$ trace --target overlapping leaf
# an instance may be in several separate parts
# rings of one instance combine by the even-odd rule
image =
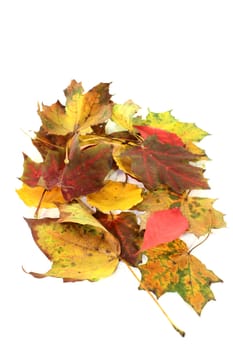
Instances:
[[[44,253],[53,263],[51,269],[45,273],[39,273],[29,272],[34,276],[40,278],[48,276],[62,278],[66,281],[89,280],[94,281],[112,274],[118,265],[118,252],[114,250],[97,230],[91,229],[87,226],[70,223],[58,223],[56,219],[26,219],[27,222],[31,229],[34,240],[39,247]]]
[[[152,190],[156,189],[161,184],[166,184],[177,193],[181,193],[188,189],[205,189],[209,188],[207,182],[203,176],[203,169],[196,166],[191,165],[189,161],[195,161],[197,156],[187,151],[182,147],[159,143],[155,136],[150,136],[144,141],[142,146],[129,147],[120,154],[117,158],[118,164],[124,172],[126,169],[130,174],[132,176],[143,183],[147,189]]]
[[[65,165],[65,155],[64,151],[48,151],[47,155],[43,163],[36,163],[26,156],[24,163],[24,171],[21,180],[29,186],[41,186],[48,190],[51,190],[55,187],[60,187],[65,200],[70,201],[75,198],[96,191],[101,188],[105,177],[111,169],[112,163],[111,146],[106,144],[101,144],[87,148],[80,152],[79,144],[77,137],[73,137],[70,149],[68,163]]]
[[[142,222],[141,229],[145,226],[150,213],[156,211],[174,208],[179,208],[183,214],[187,219],[189,224],[189,231],[196,235],[198,237],[205,234],[210,233],[212,229],[222,228],[226,226],[224,219],[224,215],[213,207],[215,201],[214,199],[198,197],[187,196],[187,194],[180,195],[171,191],[166,188],[162,188],[158,190],[146,194],[143,201],[136,206],[135,209],[145,212],[142,215]]]
[[[191,305],[198,314],[200,314],[205,304],[211,300],[215,300],[214,295],[210,288],[210,284],[216,282],[221,282],[221,279],[217,277],[214,273],[206,268],[197,258],[190,254],[186,245],[184,242],[179,239],[159,246],[146,252],[148,260],[145,264],[139,266],[142,276],[140,287],[142,289],[146,289],[153,292],[158,297],[167,292],[177,292],[187,303]]]
[[[136,214],[128,212],[123,212],[119,214],[105,214],[98,212],[95,217],[106,227],[106,229],[110,232],[119,240],[121,247],[121,258],[128,262],[130,265],[136,266],[139,262],[141,257],[140,248],[142,241],[142,233],[138,224]]]
[[[143,200],[141,195],[142,189],[137,186],[133,184],[113,181],[108,181],[98,192],[92,193],[87,196],[88,203],[103,212],[107,212],[115,210],[125,210],[129,209],[133,206]]]
[[[110,101],[111,96],[109,93],[109,83],[101,83],[96,86],[85,94],[81,83],[77,83],[74,79],[65,91],[65,94],[67,99],[65,107],[58,101],[54,104],[50,106],[42,105],[42,109],[38,108],[38,113],[41,118],[43,127],[49,134],[66,135],[70,133],[74,133],[81,129],[86,129],[91,126],[101,123],[111,117],[112,104]]]
[[[215,298],[209,284],[222,281],[192,255],[185,243],[178,238],[187,232],[191,232],[198,237],[225,226],[224,215],[213,207],[214,199],[192,196],[192,189],[209,189],[208,183],[204,176],[204,171],[198,162],[207,159],[206,154],[196,143],[208,134],[193,123],[182,123],[172,116],[171,112],[157,113],[149,112],[146,118],[136,116],[140,107],[130,100],[122,104],[117,104],[112,102],[108,83],[101,83],[85,93],[81,83],[72,80],[69,86],[64,90],[66,101],[64,105],[59,101],[49,106],[43,104],[37,108],[42,124],[32,142],[39,152],[42,160],[37,163],[24,154],[24,169],[21,178],[23,185],[17,192],[20,197],[27,205],[36,207],[36,219],[26,219],[36,243],[42,251],[52,262],[51,269],[45,273],[30,272],[32,276],[41,278],[48,276],[61,278],[65,281],[89,280],[94,281],[112,274],[117,267],[120,260],[140,270],[142,274],[140,288],[152,292],[158,297],[167,292],[176,292],[200,314],[205,304]],[[40,208],[54,208],[58,208],[58,219],[40,218]]]

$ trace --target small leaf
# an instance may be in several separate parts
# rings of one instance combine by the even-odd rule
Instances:
[[[34,240],[38,246],[53,263],[51,268],[48,272],[43,274],[30,272],[33,276],[41,278],[48,276],[62,278],[66,281],[87,280],[94,281],[111,275],[115,270],[119,262],[117,252],[115,252],[97,231],[90,227],[71,223],[58,223],[56,219],[25,219],[31,229]]]
[[[142,189],[137,186],[133,184],[111,181],[107,181],[105,185],[97,192],[88,195],[87,198],[89,204],[96,207],[102,212],[106,212],[114,210],[125,210],[129,209],[134,205],[143,200],[141,195]]]
[[[191,305],[196,312],[200,314],[204,306],[211,300],[215,300],[214,295],[210,288],[210,284],[216,282],[223,282],[213,272],[209,270],[194,256],[189,253],[186,244],[178,239],[176,240],[159,246],[145,252],[148,260],[145,264],[139,266],[142,276],[140,287],[140,289],[146,289],[153,292],[158,298],[166,292],[177,292],[187,303]]]
[[[172,209],[164,210],[157,211],[151,214],[148,219],[146,225],[146,230],[144,236],[143,245],[142,243],[141,251],[147,250],[152,248],[162,243],[169,242],[177,238],[182,234],[188,229],[188,222],[186,218],[182,215],[181,211],[177,208]]]

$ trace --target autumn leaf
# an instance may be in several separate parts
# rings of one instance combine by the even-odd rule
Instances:
[[[62,191],[63,195],[67,201],[69,201],[77,197],[86,195],[90,193],[94,192],[100,189],[104,184],[104,180],[106,176],[112,167],[112,149],[111,145],[104,144],[99,144],[85,149],[80,151],[78,140],[75,138],[70,149],[69,160],[68,164],[65,167],[62,176]]]
[[[183,215],[187,218],[189,225],[189,231],[198,237],[205,234],[210,233],[212,229],[216,229],[225,227],[226,225],[224,221],[224,215],[220,212],[214,209],[213,205],[215,201],[214,199],[198,197],[187,196],[187,193],[180,195],[169,190],[165,188],[161,188],[156,191],[150,192],[145,195],[143,201],[137,205],[136,205],[134,209],[145,212],[141,216],[142,223],[141,228],[143,229],[150,214],[154,211],[169,209],[174,208],[180,208]]]
[[[69,86],[65,91],[65,94],[67,98],[66,108],[66,112],[67,120],[72,121],[74,126],[73,129],[75,131],[82,129],[86,129],[90,126],[100,124],[110,118],[112,111],[112,104],[110,100],[111,96],[109,93],[109,83],[100,83],[90,90],[85,94],[83,94],[83,89],[81,89],[81,84],[73,80]]]
[[[157,211],[152,213],[149,217],[146,224],[146,228],[144,236],[143,243],[141,247],[141,251],[147,250],[152,248],[162,243],[169,242],[177,238],[183,234],[187,230],[189,225],[187,219],[182,214],[179,208],[172,208],[174,209],[163,210]]]
[[[142,137],[145,139],[150,136],[154,135],[157,136],[159,142],[164,143],[168,143],[172,145],[179,146],[184,146],[184,144],[180,137],[179,137],[175,134],[162,129],[157,128],[148,126],[139,126],[135,125],[134,127],[138,130]]]
[[[156,189],[161,184],[166,184],[176,192],[181,193],[187,189],[205,189],[209,188],[206,180],[203,176],[203,169],[189,164],[190,161],[194,161],[198,157],[187,151],[182,147],[160,143],[155,136],[149,136],[141,146],[123,148],[123,152],[115,158],[115,154],[113,154],[116,161],[121,170],[126,171],[132,176],[143,183],[147,189],[152,190]]]
[[[221,282],[221,279],[216,276],[213,272],[209,270],[194,256],[190,254],[186,245],[182,240],[176,240],[156,247],[145,252],[148,260],[145,264],[139,266],[142,276],[140,287],[140,289],[146,289],[153,292],[158,298],[167,292],[177,292],[187,303],[191,305],[196,312],[200,314],[204,306],[211,300],[215,300],[214,295],[210,288],[210,284],[216,282]]]
[[[137,222],[137,218],[135,214],[130,212],[122,212],[119,214],[104,214],[97,211],[96,217],[106,228],[110,232],[119,240],[121,247],[121,252],[120,257],[126,261],[133,266],[137,266],[140,261],[141,257],[140,251],[140,247],[142,243],[142,234],[139,226]]]
[[[42,163],[33,161],[30,157],[25,154],[23,154],[24,156],[24,167],[22,177],[21,175],[20,180],[29,186],[32,187],[38,186],[38,183],[41,177],[42,173]]]
[[[111,119],[118,125],[131,133],[134,133],[133,120],[133,118],[135,114],[141,108],[131,100],[127,100],[124,104],[114,104]]]
[[[129,209],[134,205],[143,200],[141,195],[142,189],[135,185],[134,184],[118,182],[109,180],[98,192],[90,193],[92,194],[87,195],[87,200],[90,205],[95,207],[103,212],[108,212],[114,210],[125,210]]]
[[[76,132],[81,129],[86,129],[92,125],[99,124],[110,118],[112,109],[112,104],[110,101],[111,96],[109,93],[109,83],[100,83],[85,94],[81,83],[78,83],[73,79],[65,91],[65,94],[67,99],[65,107],[58,101],[50,106],[43,105],[38,107],[38,113],[41,119],[43,127],[47,132],[48,134],[65,135]]]
[[[39,186],[33,187],[29,187],[28,185],[24,184],[23,183],[22,187],[16,190],[17,193],[21,199],[27,206],[32,207],[38,207],[38,203],[39,204],[42,197],[43,195],[43,199],[41,204],[40,207],[45,208],[53,208],[57,207],[55,203],[64,203],[65,201],[64,197],[62,196],[61,189],[57,187],[55,187],[50,191],[46,191],[44,194],[44,188]]]
[[[149,112],[145,120],[139,117],[134,119],[134,125],[145,125],[157,128],[162,129],[175,134],[181,138],[185,144],[192,142],[196,142],[201,141],[204,137],[208,135],[208,133],[198,127],[193,123],[181,122],[177,120],[173,115],[172,117],[171,111],[161,113],[157,113]]]
[[[62,278],[66,281],[87,280],[94,281],[111,275],[115,270],[119,261],[117,251],[114,251],[98,232],[98,230],[90,227],[71,223],[58,223],[56,219],[44,218],[46,219],[25,219],[31,229],[33,238],[38,246],[43,252],[52,262],[52,268],[46,273],[39,273],[29,272],[35,277],[41,278],[46,276]]]
[[[29,157],[25,156],[23,176],[19,179],[29,186],[41,186],[47,190],[51,190],[55,187],[61,187],[62,194],[66,201],[70,201],[75,198],[98,190],[103,186],[103,182],[106,176],[111,169],[112,165],[112,154],[111,145],[101,144],[92,146],[80,151],[80,150],[77,134],[72,139],[69,155],[69,159],[67,164],[64,163],[65,157],[64,150],[57,151],[49,150],[43,163],[37,163],[31,160]]]
[[[212,229],[216,229],[225,227],[226,225],[223,214],[217,210],[213,208],[213,204],[215,201],[215,199],[196,197],[191,197],[191,196],[182,202],[180,208],[184,216],[186,216],[189,222],[189,231],[196,235],[198,237],[205,234],[210,233]]]
[[[84,204],[80,203],[77,203],[73,202],[75,203],[57,205],[59,209],[60,215],[60,217],[58,221],[59,223],[63,223],[67,222],[72,223],[77,223],[83,225],[93,226],[94,228],[98,230],[97,232],[102,235],[106,241],[113,249],[115,251],[120,254],[120,248],[118,240],[116,240],[112,234],[106,229],[104,225],[92,215],[92,213]]]

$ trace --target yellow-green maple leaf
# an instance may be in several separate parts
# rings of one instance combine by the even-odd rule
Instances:
[[[190,254],[186,245],[182,240],[178,239],[168,243],[159,245],[158,247],[145,251],[148,261],[144,264],[138,266],[142,274],[140,289],[145,289],[153,292],[158,298],[167,292],[177,292],[188,304],[192,306],[195,311],[200,314],[203,308],[209,300],[215,300],[214,295],[210,288],[210,284],[216,282],[223,282],[212,271],[207,269],[196,257]]]

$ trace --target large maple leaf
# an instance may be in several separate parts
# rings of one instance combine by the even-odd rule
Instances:
[[[115,251],[97,230],[93,233],[94,228],[86,225],[80,225],[72,223],[58,223],[56,219],[44,218],[46,219],[25,219],[31,229],[32,235],[37,245],[43,252],[53,263],[51,269],[46,273],[41,273],[29,272],[35,277],[42,278],[48,276],[62,278],[66,281],[87,280],[95,281],[101,278],[111,275],[115,270],[119,262],[117,249]]]
[[[152,291],[158,297],[167,292],[177,292],[187,303],[191,305],[196,312],[200,314],[204,306],[211,300],[215,300],[214,295],[210,288],[210,284],[214,282],[221,282],[221,279],[216,276],[213,272],[209,270],[194,256],[190,254],[186,245],[182,240],[177,239],[177,240],[159,246],[145,252],[148,260],[145,264],[139,266],[142,276],[140,288]]]
[[[111,145],[101,144],[92,146],[80,151],[77,134],[72,139],[69,155],[68,164],[64,163],[65,155],[64,149],[63,151],[55,151],[49,150],[43,163],[37,163],[33,161],[28,157],[25,157],[24,166],[24,171],[21,180],[29,186],[43,186],[46,190],[50,190],[56,187],[60,187],[65,200],[70,201],[75,198],[99,190],[103,185],[104,179],[112,167],[112,154]]]
[[[38,113],[41,119],[43,127],[48,134],[65,135],[86,129],[91,126],[102,123],[111,117],[112,105],[110,100],[111,96],[109,93],[109,83],[101,83],[96,86],[84,94],[84,91],[81,83],[78,83],[74,80],[72,80],[69,86],[65,89],[66,101],[66,106],[64,106],[58,101],[54,104],[50,106],[42,105],[42,109],[38,108]]]
[[[132,176],[143,183],[147,189],[152,190],[156,189],[161,184],[166,184],[176,192],[181,193],[188,189],[205,189],[209,188],[206,180],[203,176],[203,169],[196,166],[191,165],[189,161],[194,161],[198,159],[198,157],[184,149],[183,147],[160,143],[155,136],[149,136],[141,146],[137,146],[124,148],[122,153],[118,154],[116,160],[118,165],[122,170],[127,172]]]

